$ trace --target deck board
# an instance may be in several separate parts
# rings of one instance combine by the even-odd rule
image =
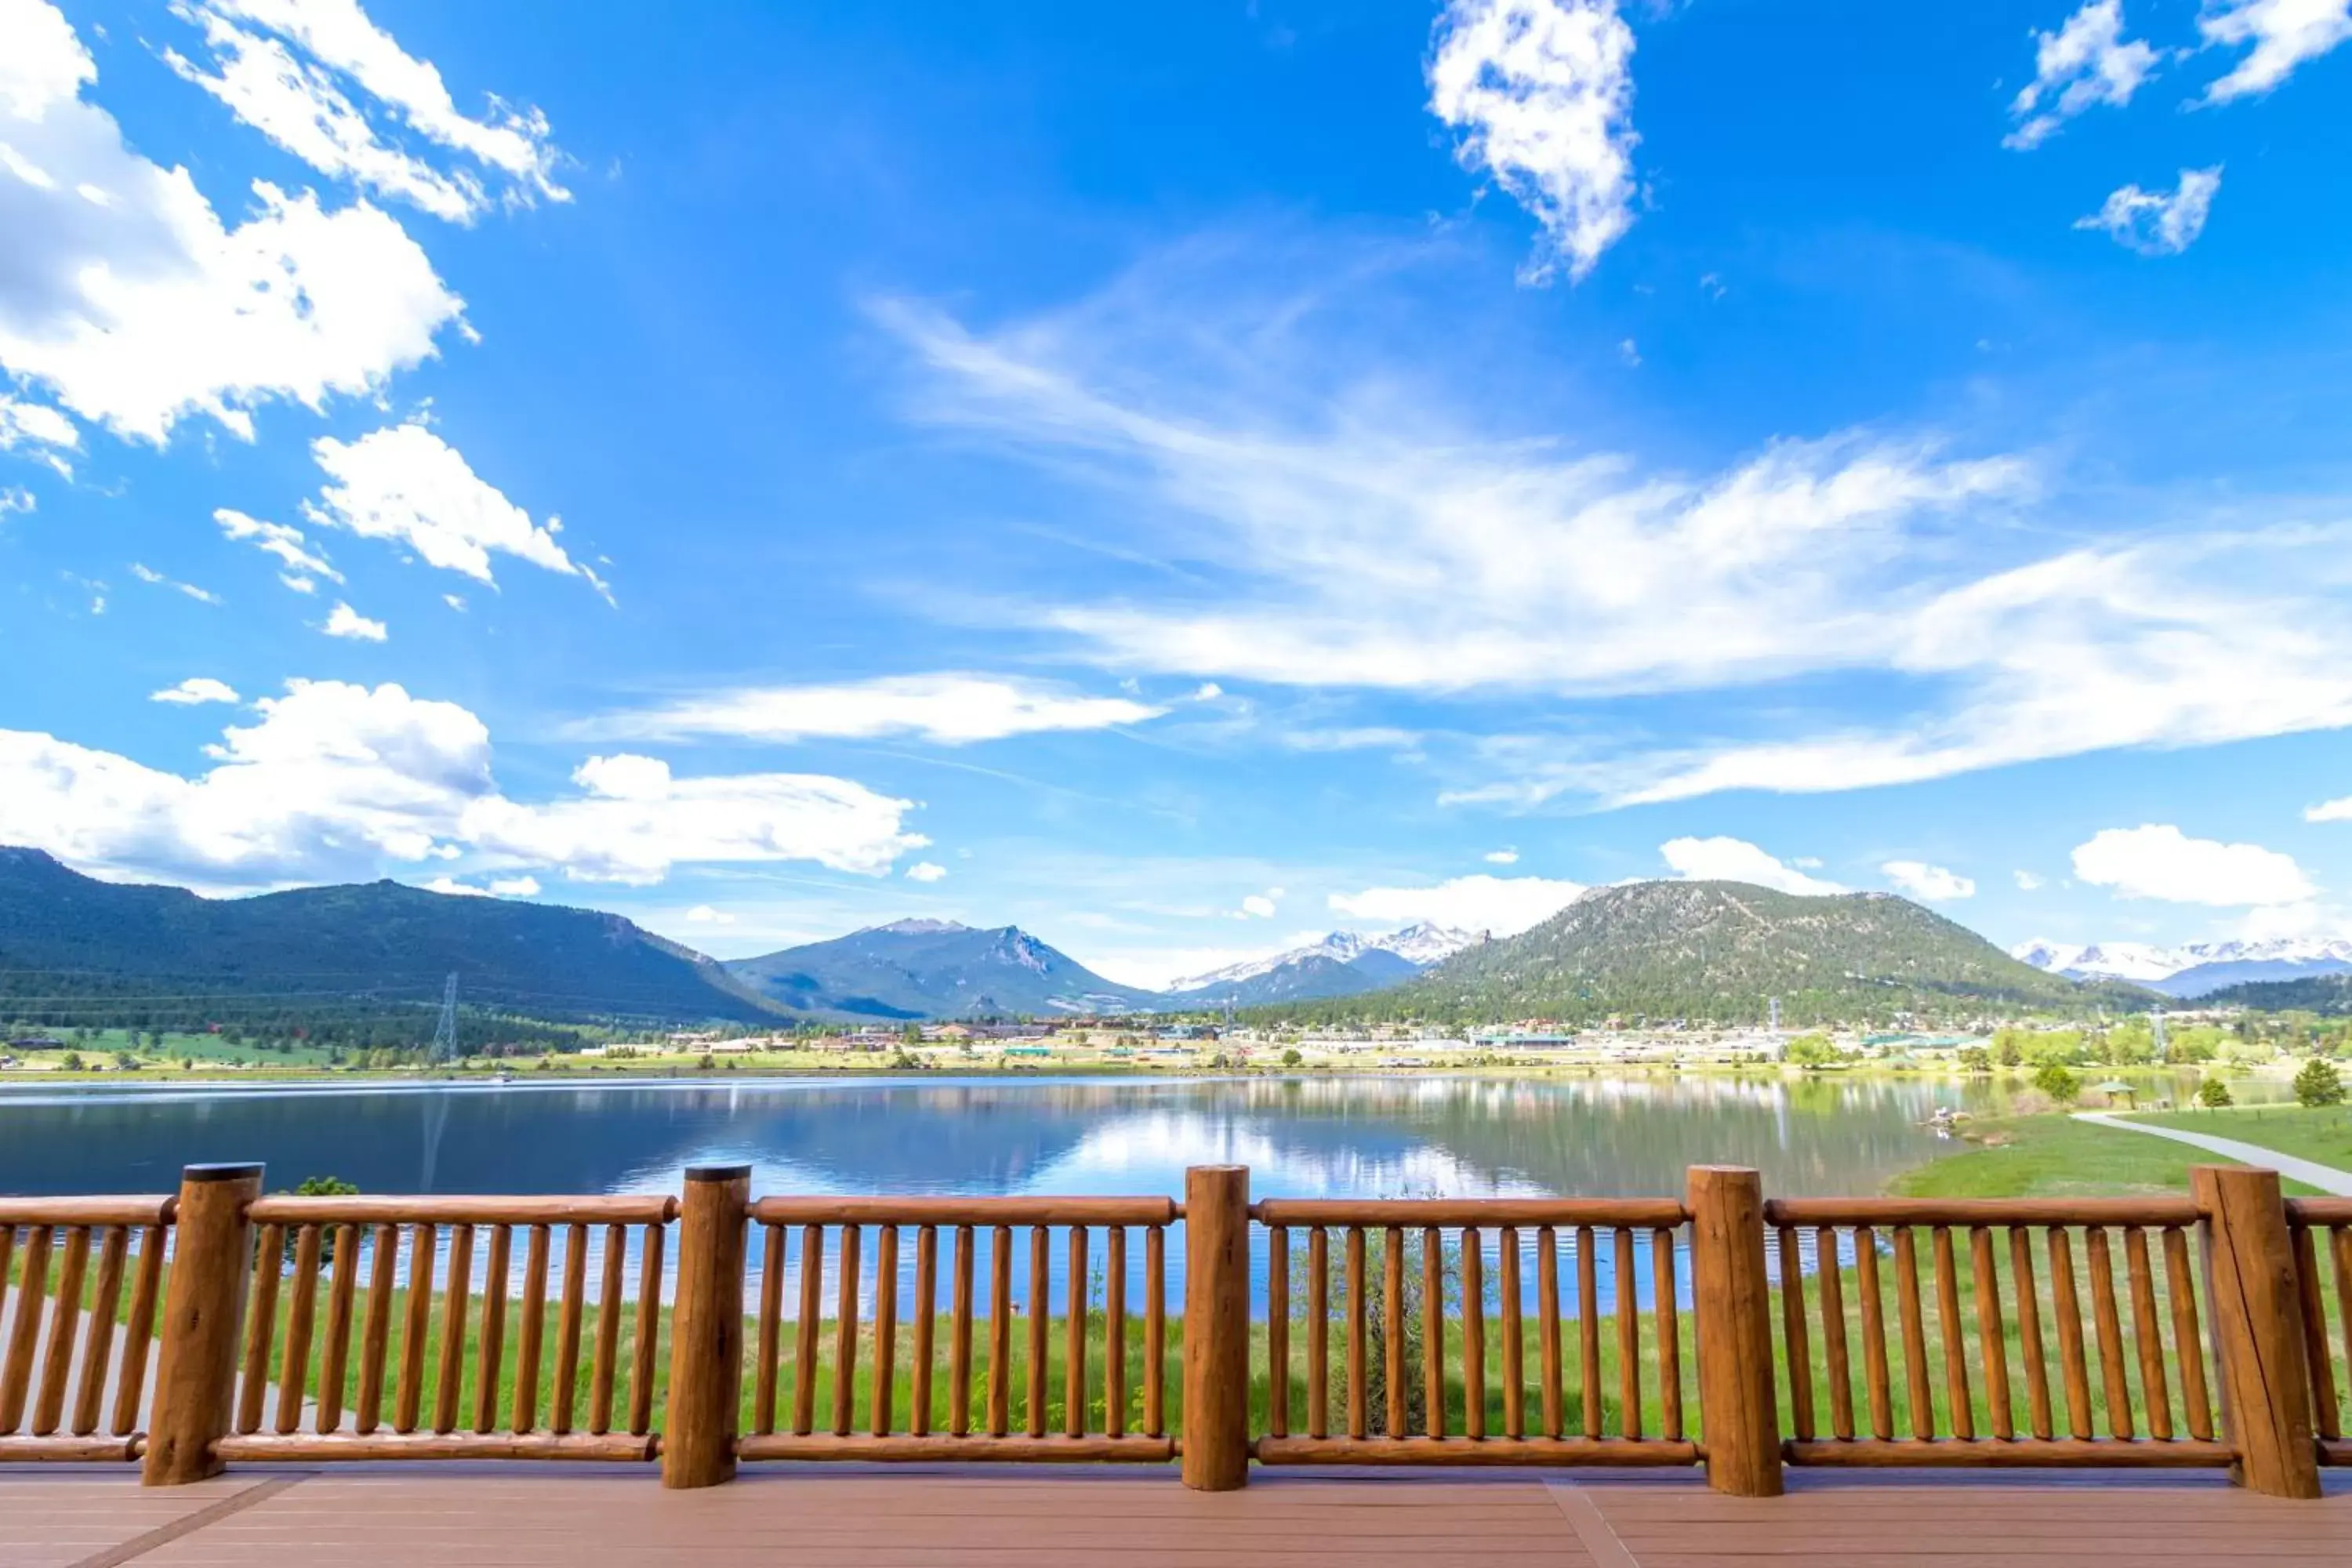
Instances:
[[[652,1471],[454,1466],[247,1470],[193,1488],[145,1490],[129,1470],[0,1470],[0,1563],[6,1568],[80,1568],[108,1556],[145,1568],[284,1568],[339,1561],[394,1568],[598,1568],[609,1563],[776,1568],[1043,1568],[1113,1563],[1147,1568],[1213,1568],[1276,1563],[1307,1568],[1770,1568],[1806,1556],[1854,1568],[1941,1568],[1993,1556],[2031,1568],[2081,1568],[2086,1551],[2102,1561],[2290,1564],[2352,1562],[2352,1478],[2334,1479],[2320,1502],[2285,1502],[2249,1496],[2217,1480],[2069,1476],[2046,1481],[1804,1477],[1780,1500],[1717,1497],[1696,1476],[1260,1474],[1240,1493],[1192,1494],[1167,1473],[1082,1469],[1055,1473],[761,1468],[730,1485],[693,1492],[663,1491]],[[277,1487],[232,1509],[222,1505],[275,1477]]]

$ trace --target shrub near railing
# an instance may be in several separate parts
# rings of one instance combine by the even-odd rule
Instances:
[[[150,1484],[180,1484],[244,1460],[576,1457],[660,1462],[668,1486],[725,1481],[740,1458],[1168,1459],[1198,1489],[1245,1485],[1250,1463],[1703,1464],[1717,1489],[1769,1496],[1787,1464],[2230,1467],[2252,1490],[2315,1497],[2320,1465],[2351,1462],[2340,1373],[2352,1373],[2352,1202],[2282,1199],[2273,1172],[2198,1166],[2190,1198],[2002,1202],[1795,1200],[1766,1205],[1754,1171],[1694,1167],[1685,1198],[1250,1203],[1245,1169],[1192,1169],[1184,1199],[751,1199],[748,1167],[695,1168],[680,1198],[261,1197],[259,1166],[189,1167],[177,1198],[0,1200],[0,1459],[142,1458]],[[1253,1237],[1264,1229],[1269,1312],[1252,1312]],[[1181,1313],[1169,1294],[1171,1226],[1184,1252]],[[752,1226],[761,1241],[755,1305],[748,1268]],[[1168,1384],[1169,1340],[1181,1339],[1181,1384]]]

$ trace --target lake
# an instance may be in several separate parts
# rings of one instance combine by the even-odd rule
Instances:
[[[1991,1084],[1875,1077],[1584,1076],[1514,1081],[1490,1077],[769,1079],[246,1087],[12,1089],[0,1092],[0,1192],[34,1195],[173,1191],[184,1163],[263,1161],[273,1191],[318,1174],[338,1176],[372,1194],[591,1194],[677,1191],[688,1165],[750,1163],[754,1194],[1181,1194],[1188,1164],[1246,1163],[1255,1196],[1366,1197],[1680,1194],[1691,1163],[1755,1165],[1772,1195],[1864,1194],[1947,1146],[1921,1123],[1940,1105],[1988,1114],[2006,1109],[2006,1091]],[[1603,1299],[1614,1300],[1614,1267],[1602,1258]],[[1048,1289],[1062,1290],[1059,1244]],[[1170,1258],[1171,1287],[1181,1287],[1181,1258]]]

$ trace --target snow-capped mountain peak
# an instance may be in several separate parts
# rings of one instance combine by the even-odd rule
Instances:
[[[1389,933],[1368,937],[1353,931],[1334,931],[1310,944],[1176,980],[1167,987],[1171,992],[1183,992],[1249,981],[1291,963],[1318,956],[1347,964],[1370,951],[1388,952],[1417,967],[1426,967],[1478,941],[1476,934],[1422,922]]]
[[[2246,980],[2282,979],[2352,971],[2352,938],[2295,937],[2262,940],[2197,942],[2169,946],[2130,942],[2071,944],[2036,939],[2011,948],[2011,956],[2042,970],[2079,979],[2116,979],[2147,985],[2181,996],[2193,996]]]

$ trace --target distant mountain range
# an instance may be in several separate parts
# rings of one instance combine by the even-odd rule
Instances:
[[[2289,938],[2264,941],[2194,943],[2170,947],[2135,942],[2109,942],[2078,945],[2035,940],[2011,949],[2011,956],[2045,972],[2082,980],[2122,980],[2180,999],[2203,998],[2229,987],[2252,983],[2283,982],[2352,973],[2352,939]]]
[[[1299,1016],[1326,1018],[1414,1017],[1462,1025],[1534,1016],[1585,1024],[1613,1015],[1725,1023],[1761,1023],[1776,996],[1787,1024],[1972,1016],[2012,1007],[2086,1012],[2100,1005],[2136,1008],[2152,1000],[2147,993],[2110,981],[2078,983],[2014,959],[1974,932],[1909,900],[1883,892],[1807,898],[1732,882],[1654,881],[1591,889],[1549,920],[1519,935],[1465,948],[1401,987],[1292,1008]]]
[[[1109,981],[1015,926],[981,930],[949,921],[904,920],[723,965],[731,978],[794,1014],[886,1020],[1145,1011],[1163,1002],[1159,994]]]
[[[446,975],[459,973],[462,1001],[547,1018],[772,1019],[775,1010],[730,977],[719,963],[610,913],[518,901],[441,895],[387,880],[213,900],[179,888],[111,883],[79,875],[37,849],[0,847],[0,1007],[39,1015],[35,998],[71,995],[151,999],[140,1009],[157,1018],[244,1019],[368,1005],[427,1006],[438,1003]]]

